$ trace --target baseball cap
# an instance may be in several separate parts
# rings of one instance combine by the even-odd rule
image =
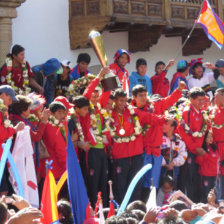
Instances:
[[[54,101],[61,102],[66,108],[68,110],[74,107],[74,104],[69,103],[68,99],[66,97],[62,96],[57,96],[59,97],[56,97]]]
[[[71,70],[73,67],[71,61],[70,61],[66,59],[65,59],[61,61],[61,64],[66,67],[69,67]]]
[[[224,67],[224,60],[222,59],[220,59],[216,61],[215,65],[217,68],[222,67]]]
[[[0,93],[4,93],[10,96],[13,102],[14,101],[18,101],[15,96],[15,92],[13,88],[11,86],[7,85],[3,85],[1,86],[0,87]]]
[[[185,60],[182,60],[178,61],[177,65],[177,69],[186,69],[188,66],[188,62]]]

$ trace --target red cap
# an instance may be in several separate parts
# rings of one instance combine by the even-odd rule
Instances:
[[[59,97],[56,97],[54,101],[57,101],[62,103],[66,108],[68,110],[74,107],[74,104],[69,103],[68,99],[66,97],[62,96],[57,96]]]

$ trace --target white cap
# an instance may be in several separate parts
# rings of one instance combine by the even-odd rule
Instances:
[[[69,67],[72,71],[73,65],[72,67],[71,61],[70,61],[66,59],[65,59],[61,61],[61,64],[66,67]]]

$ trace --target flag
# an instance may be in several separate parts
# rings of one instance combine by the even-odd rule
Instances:
[[[72,208],[73,215],[73,219],[75,224],[83,224],[84,220],[90,216],[90,209],[89,202],[83,178],[74,147],[72,142],[70,134],[68,132],[68,135],[67,140],[68,138],[67,147],[67,177],[69,194]]]
[[[108,215],[107,218],[108,218],[115,215],[115,211],[113,202],[111,199],[110,204]]]
[[[41,205],[41,212],[42,212],[44,217],[43,218],[41,221],[41,223],[46,224],[59,224],[59,219],[57,207],[57,186],[52,172],[49,168],[47,175],[45,179],[42,196]]]
[[[224,43],[224,24],[214,11],[211,6],[207,0],[204,0],[202,7],[202,9],[198,19],[196,22],[197,23],[201,25],[205,32],[208,38],[212,41],[221,49]]]

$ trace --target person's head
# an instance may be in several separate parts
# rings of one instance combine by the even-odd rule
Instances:
[[[189,94],[190,100],[192,104],[197,110],[201,109],[204,104],[205,96],[205,92],[199,87],[193,87],[189,92]]]
[[[139,108],[141,108],[145,106],[147,102],[147,91],[145,87],[141,85],[137,85],[133,87],[132,92],[133,97],[136,102],[136,106]]]
[[[89,110],[89,105],[90,105],[89,101],[86,97],[82,96],[78,96],[73,99],[73,104],[75,105],[74,107],[76,112],[79,116],[84,117],[88,114]]]
[[[169,204],[169,208],[173,208],[177,210],[177,211],[181,211],[188,208],[184,202],[179,200],[177,200],[173,201],[173,202]]]
[[[207,130],[205,134],[203,144],[202,143],[202,147],[207,153],[208,151],[208,147],[210,146],[213,151],[216,151],[217,147],[213,142],[213,135],[211,130]]]
[[[144,212],[145,214],[147,210],[146,205],[144,202],[137,200],[132,202],[127,206],[126,210],[129,211],[136,210],[140,210]]]
[[[145,59],[141,58],[139,58],[136,62],[136,67],[137,73],[141,76],[145,76],[147,69],[147,63]]]
[[[185,76],[185,77],[189,74],[189,70],[190,68],[188,62],[185,60],[180,60],[179,62],[178,60],[177,67],[177,72],[183,73],[181,74]]]
[[[170,176],[164,176],[162,179],[161,185],[162,191],[165,193],[163,194],[168,194],[172,192],[175,186],[175,180]]]
[[[59,215],[59,219],[60,223],[70,224],[70,223],[72,224],[73,223],[72,212],[70,203],[67,201],[62,199],[57,202],[57,207]]]
[[[190,63],[189,62],[190,66],[190,74],[192,74],[195,78],[200,79],[203,75],[204,70],[203,65],[202,58],[197,58],[199,59],[192,59]]]
[[[96,106],[99,100],[99,93],[98,89],[95,89],[92,94],[90,100],[93,105]]]
[[[67,98],[63,96],[59,96],[55,98],[54,101],[59,102],[60,102],[65,106],[66,110],[66,117],[68,115],[69,109],[70,109],[74,107],[74,104],[71,104]]]
[[[209,95],[206,93],[204,94],[206,94],[204,99],[204,103],[202,109],[203,110],[207,110],[208,108],[211,104]]]
[[[8,209],[6,204],[2,202],[0,202],[0,224],[5,224],[7,220],[8,216]]]
[[[115,99],[113,95],[110,95],[110,96],[106,104],[105,109],[108,111],[112,110],[113,106],[114,100]]]
[[[220,88],[216,90],[215,94],[215,98],[214,101],[215,99],[215,104],[218,106],[223,106],[224,104],[224,88]]]
[[[118,49],[114,56],[114,62],[115,62],[122,68],[123,68],[127,65],[126,64],[130,62],[130,53],[127,51],[123,49],[119,49],[119,51]]]
[[[165,68],[165,63],[162,61],[158,61],[155,66],[155,71],[158,76]]]
[[[168,120],[163,126],[163,133],[166,134],[173,134],[176,129],[177,125],[177,121],[174,119],[170,120]]]
[[[11,51],[12,52],[7,55],[8,56],[12,57],[12,59],[18,63],[22,64],[24,62],[25,56],[25,49],[21,46],[16,44],[16,45],[13,46]]]
[[[58,70],[61,69],[61,64],[58,59],[54,58],[52,58],[48,60],[43,64],[43,72],[45,76],[55,75]]]
[[[66,59],[65,58],[62,62],[61,60],[61,65],[63,69],[63,75],[67,75],[66,76],[71,72],[72,68],[72,66],[71,61],[70,61]]]
[[[120,89],[117,89],[114,91],[115,105],[116,110],[120,111],[124,111],[125,108],[127,103],[127,94],[122,88],[118,88]]]
[[[181,218],[176,216],[166,216],[166,217],[162,219],[158,222],[156,223],[159,224],[183,224],[187,223]]]
[[[17,95],[16,97],[18,101],[17,102],[13,102],[11,106],[11,113],[14,114],[19,115],[24,118],[27,119],[29,117],[30,113],[30,106],[32,103],[32,101],[26,96],[21,95]]]
[[[66,116],[66,109],[64,105],[60,102],[55,101],[53,102],[49,105],[49,107],[50,111],[57,120],[59,120],[59,122],[63,122],[65,120]]]
[[[224,60],[222,59],[220,59],[216,61],[215,65],[218,69],[221,75],[224,75]]]
[[[145,212],[141,210],[137,209],[133,209],[132,211],[131,209],[131,213],[132,213],[136,216],[138,217],[138,221],[144,220],[143,219],[145,215]]]
[[[77,63],[79,67],[79,69],[81,73],[86,71],[91,60],[90,55],[87,53],[81,53],[78,55],[77,62]]]
[[[4,105],[8,107],[10,105],[14,102],[12,101],[18,101],[15,96],[15,92],[14,90],[11,86],[7,85],[1,85],[0,88],[0,99],[3,100]]]

